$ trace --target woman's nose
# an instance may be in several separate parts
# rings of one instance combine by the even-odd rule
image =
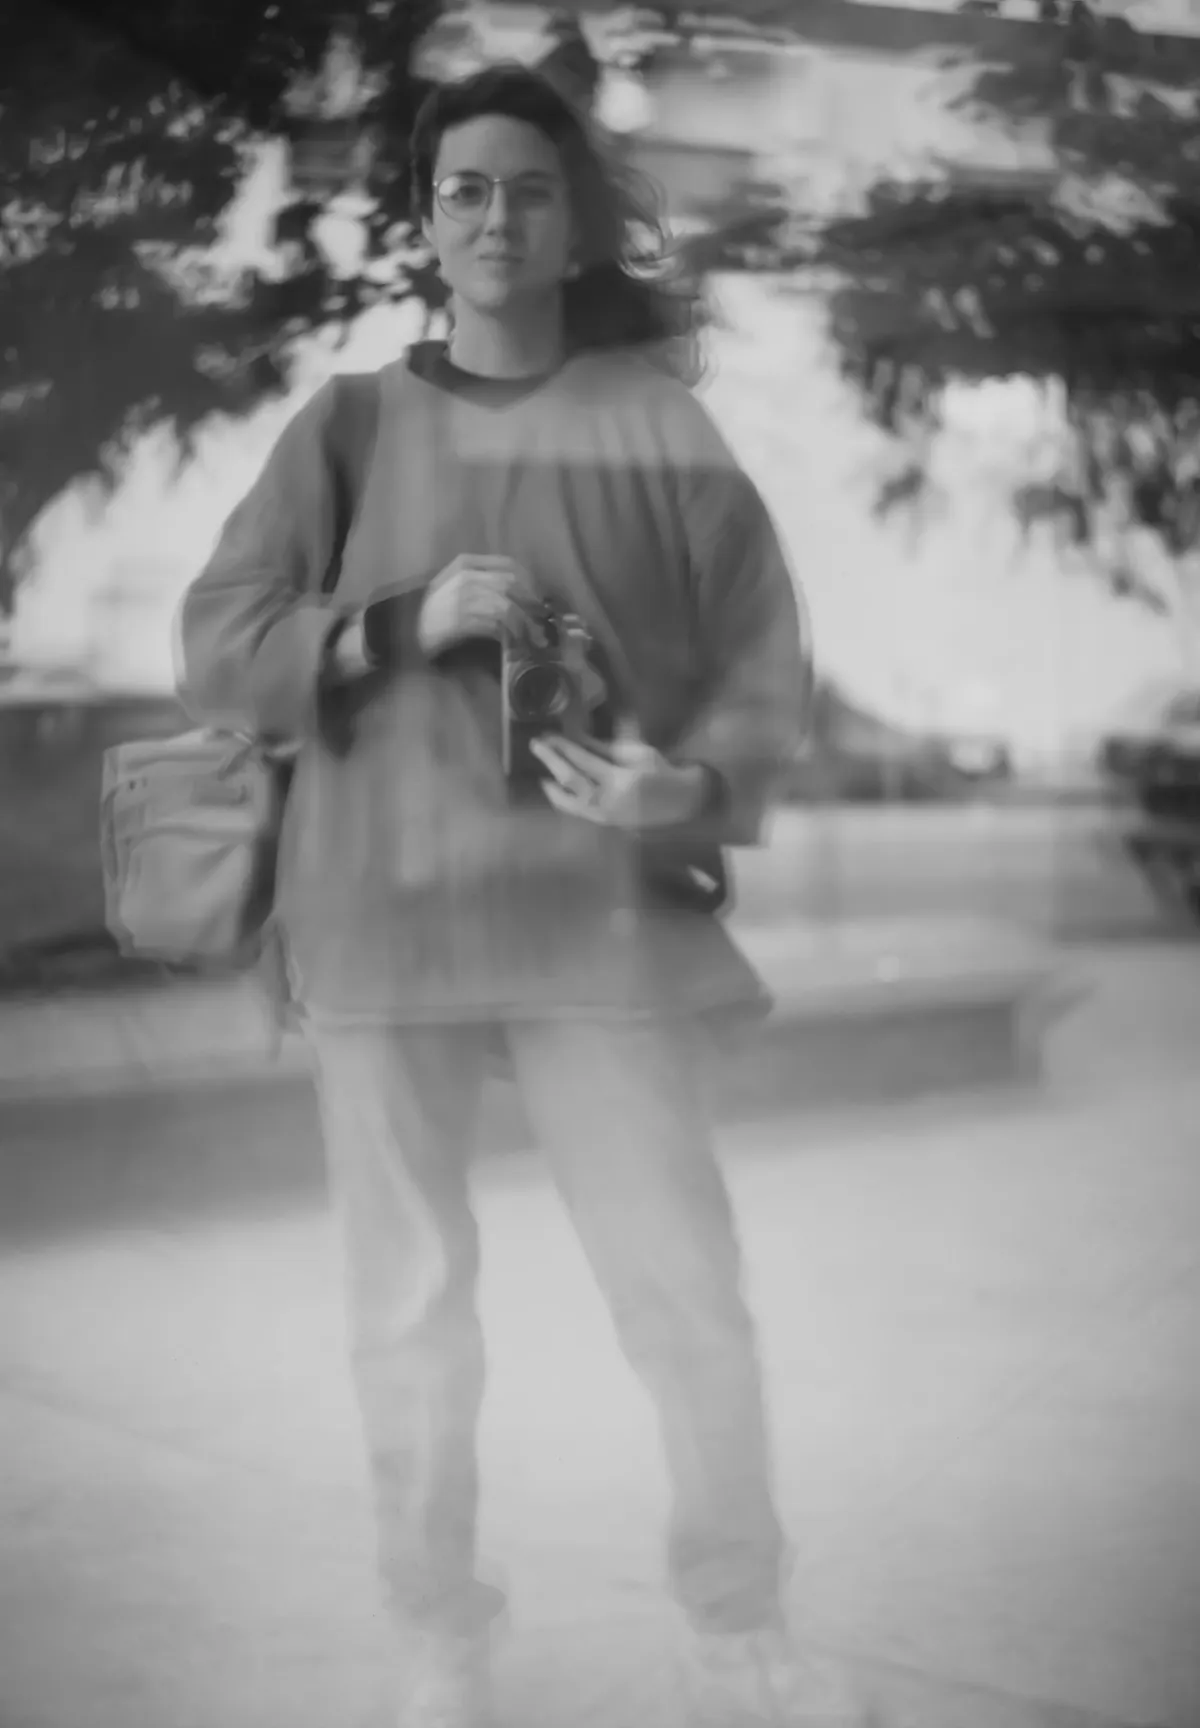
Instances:
[[[493,186],[485,217],[485,225],[488,230],[502,230],[508,227],[514,211],[513,203],[508,188],[502,183],[498,183]]]

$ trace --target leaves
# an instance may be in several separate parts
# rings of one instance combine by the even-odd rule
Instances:
[[[421,88],[408,73],[412,48],[437,12],[432,0],[155,0],[94,0],[74,6],[43,2],[0,12],[0,613],[6,608],[26,557],[29,532],[46,506],[73,482],[90,477],[110,485],[133,435],[155,423],[167,425],[185,451],[199,426],[214,412],[241,412],[286,387],[290,344],[330,319],[349,318],[381,293],[404,293],[431,284],[403,278],[393,286],[336,280],[311,235],[324,206],[312,198],[289,209],[281,233],[297,244],[298,263],[285,280],[219,280],[201,261],[242,182],[248,145],[264,132],[284,128],[289,89],[320,68],[334,24],[357,23],[361,56],[375,92],[368,118],[385,139],[368,254],[383,257],[405,211],[404,148]]]
[[[1130,28],[1113,31],[1076,4],[1074,29],[1050,36],[1018,63],[981,66],[965,103],[1001,124],[1043,122],[1059,171],[1018,191],[960,180],[874,186],[862,212],[827,223],[806,262],[834,277],[829,316],[846,375],[857,384],[875,421],[898,436],[928,438],[948,383],[1025,377],[1058,389],[1065,397],[1074,446],[1070,475],[1050,487],[1023,487],[1013,502],[1025,530],[1050,521],[1075,544],[1093,543],[1114,518],[1155,533],[1173,557],[1200,544],[1200,194],[1200,111],[1183,69],[1150,61]],[[1108,571],[1115,591],[1149,604],[1149,595],[1120,557]],[[1156,88],[1130,75],[1150,68],[1174,80]],[[1123,202],[1111,194],[1114,181],[1127,188]]]

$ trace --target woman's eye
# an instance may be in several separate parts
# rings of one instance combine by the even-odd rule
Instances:
[[[483,206],[487,201],[490,188],[485,180],[470,178],[450,180],[443,188],[442,197],[456,208],[464,210],[474,210]]]
[[[541,185],[535,185],[518,188],[517,193],[518,199],[522,206],[528,209],[543,208],[549,204],[553,195],[549,187]]]

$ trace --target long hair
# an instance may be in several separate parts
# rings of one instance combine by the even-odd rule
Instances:
[[[412,211],[418,222],[431,216],[435,165],[443,135],[450,129],[480,117],[498,115],[534,126],[553,144],[562,164],[579,236],[579,274],[562,284],[564,332],[569,351],[642,350],[651,362],[691,384],[702,374],[700,333],[707,320],[700,290],[671,254],[658,199],[652,184],[616,161],[578,111],[545,78],[521,64],[495,64],[467,77],[435,87],[419,109],[410,144]]]

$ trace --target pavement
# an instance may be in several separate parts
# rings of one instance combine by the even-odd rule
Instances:
[[[1190,954],[1097,956],[1089,1004],[1057,1029],[1045,1088],[1034,1096],[731,1126],[723,1137],[764,1344],[784,1505],[800,1551],[794,1605],[805,1638],[845,1655],[879,1705],[882,1728],[1194,1728],[1200,1721],[1200,1258],[1196,1250],[1200,1084],[1189,1058],[1199,990]],[[386,1653],[375,1605],[363,1464],[343,1353],[336,1248],[317,1176],[219,1211],[196,1204],[188,1182],[222,1136],[226,1158],[288,1162],[293,1124],[267,1111],[178,1119],[166,1099],[145,1119],[141,1144],[117,1135],[104,1180],[162,1171],[156,1204],[77,1217],[71,1228],[22,1230],[22,1201],[5,1221],[0,1280],[0,1723],[10,1728],[314,1728],[368,1721]],[[476,1186],[485,1245],[484,1304],[492,1367],[484,1440],[484,1547],[512,1590],[515,1628],[500,1660],[503,1728],[676,1727],[670,1659],[674,1625],[658,1584],[663,1485],[654,1429],[538,1161],[521,1155],[481,1165]],[[103,1138],[104,1109],[81,1100],[73,1138],[80,1157]],[[24,1168],[52,1186],[55,1160],[31,1120]]]

